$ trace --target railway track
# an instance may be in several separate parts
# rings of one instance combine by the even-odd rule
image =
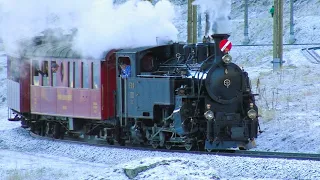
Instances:
[[[208,152],[205,151],[195,150],[188,151],[176,148],[174,149],[155,149],[151,147],[143,147],[126,144],[126,146],[115,145],[111,145],[104,141],[95,141],[89,140],[91,141],[68,139],[54,139],[50,137],[44,137],[33,133],[33,132],[29,131],[29,133],[33,138],[46,140],[76,144],[80,144],[84,145],[102,147],[106,147],[124,149],[147,151],[169,152],[172,153],[184,153],[204,155],[215,155],[231,157],[240,157],[263,158],[284,159],[303,160],[320,161],[320,154],[297,153],[272,152],[260,151],[254,151],[234,150],[224,150]]]
[[[315,51],[318,49],[320,49],[320,47],[313,47],[311,48],[304,48],[301,50],[304,55],[306,56],[309,61],[315,64],[320,64],[320,55]]]

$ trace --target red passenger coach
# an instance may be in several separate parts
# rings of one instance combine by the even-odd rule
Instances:
[[[20,58],[8,57],[8,107],[16,112],[27,113],[34,117],[38,115],[42,117],[47,116],[56,118],[58,117],[70,119],[79,118],[89,120],[106,120],[115,117],[115,101],[114,92],[116,89],[116,76],[115,59],[112,51],[101,59],[85,58],[81,57],[68,46],[55,46],[49,45],[34,46],[26,49],[24,54]]]

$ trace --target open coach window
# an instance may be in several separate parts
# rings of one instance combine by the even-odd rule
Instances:
[[[57,81],[56,78],[57,74],[56,74],[58,70],[59,66],[56,62],[57,61],[52,61],[51,64],[51,72],[52,82],[52,86],[56,86],[57,85]]]
[[[93,62],[92,68],[93,78],[93,82],[92,80],[93,84],[92,85],[93,89],[99,89],[100,87],[100,61],[96,62]]]
[[[40,84],[40,76],[39,76],[41,71],[40,68],[39,61],[35,60],[33,60],[32,63],[32,85],[39,86]]]
[[[41,70],[42,72],[43,86],[47,86],[51,85],[49,84],[48,69],[48,61],[43,61],[42,66],[42,70]]]

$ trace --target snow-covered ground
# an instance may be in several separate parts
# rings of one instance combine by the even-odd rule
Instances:
[[[29,136],[27,132],[20,127],[20,122],[7,122],[6,95],[6,62],[5,57],[0,57],[0,97],[0,179],[116,179],[129,179],[126,175],[132,168],[141,167],[150,167],[137,175],[134,179],[320,179],[320,162],[254,158],[224,157],[212,155],[193,155],[187,154],[151,152],[90,146],[86,145],[69,144],[61,142],[35,139]],[[313,64],[304,57],[300,50],[306,46],[284,46],[284,58],[285,62],[281,71],[273,72],[272,67],[272,46],[264,47],[234,47],[231,51],[234,61],[248,71],[252,81],[253,90],[261,95],[257,99],[261,115],[260,122],[261,128],[264,132],[258,136],[256,150],[269,151],[320,153],[320,109],[319,105],[320,99],[318,92],[320,88],[319,75],[320,64]],[[297,0],[296,7],[295,31],[298,43],[320,43],[320,27],[318,22],[320,18],[320,1],[316,0],[303,1]],[[268,13],[271,3],[265,0],[259,1],[249,0],[250,5],[249,10],[250,21],[249,28],[249,35],[252,43],[272,43],[272,30],[271,18]],[[234,0],[232,5],[233,9],[231,16],[233,21],[231,39],[236,44],[241,44],[243,37],[243,7],[240,0]],[[185,37],[185,18],[180,18],[174,23],[179,27],[180,37]],[[288,26],[286,25],[284,41],[288,40]],[[176,8],[179,13],[186,13],[182,6]],[[285,6],[285,13],[289,12],[287,6]]]

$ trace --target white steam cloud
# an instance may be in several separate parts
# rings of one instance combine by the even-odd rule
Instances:
[[[17,41],[24,39],[29,39],[49,28],[57,30],[56,35],[60,33],[70,33],[70,30],[76,28],[77,32],[73,42],[73,48],[78,51],[87,56],[100,57],[102,52],[115,48],[126,48],[151,45],[157,45],[157,38],[165,38],[176,41],[178,32],[172,21],[175,16],[173,5],[167,0],[162,0],[153,6],[149,1],[131,0],[121,4],[115,5],[112,0],[50,0],[0,0],[0,23],[1,27],[0,32],[1,38],[3,39],[6,51],[18,51]]]
[[[207,12],[209,14],[210,24],[210,30],[209,34],[216,33],[230,33],[231,31],[231,24],[229,18],[231,11],[231,0],[194,0],[196,1],[192,4],[195,5],[199,5],[200,7],[200,12],[203,13]]]

